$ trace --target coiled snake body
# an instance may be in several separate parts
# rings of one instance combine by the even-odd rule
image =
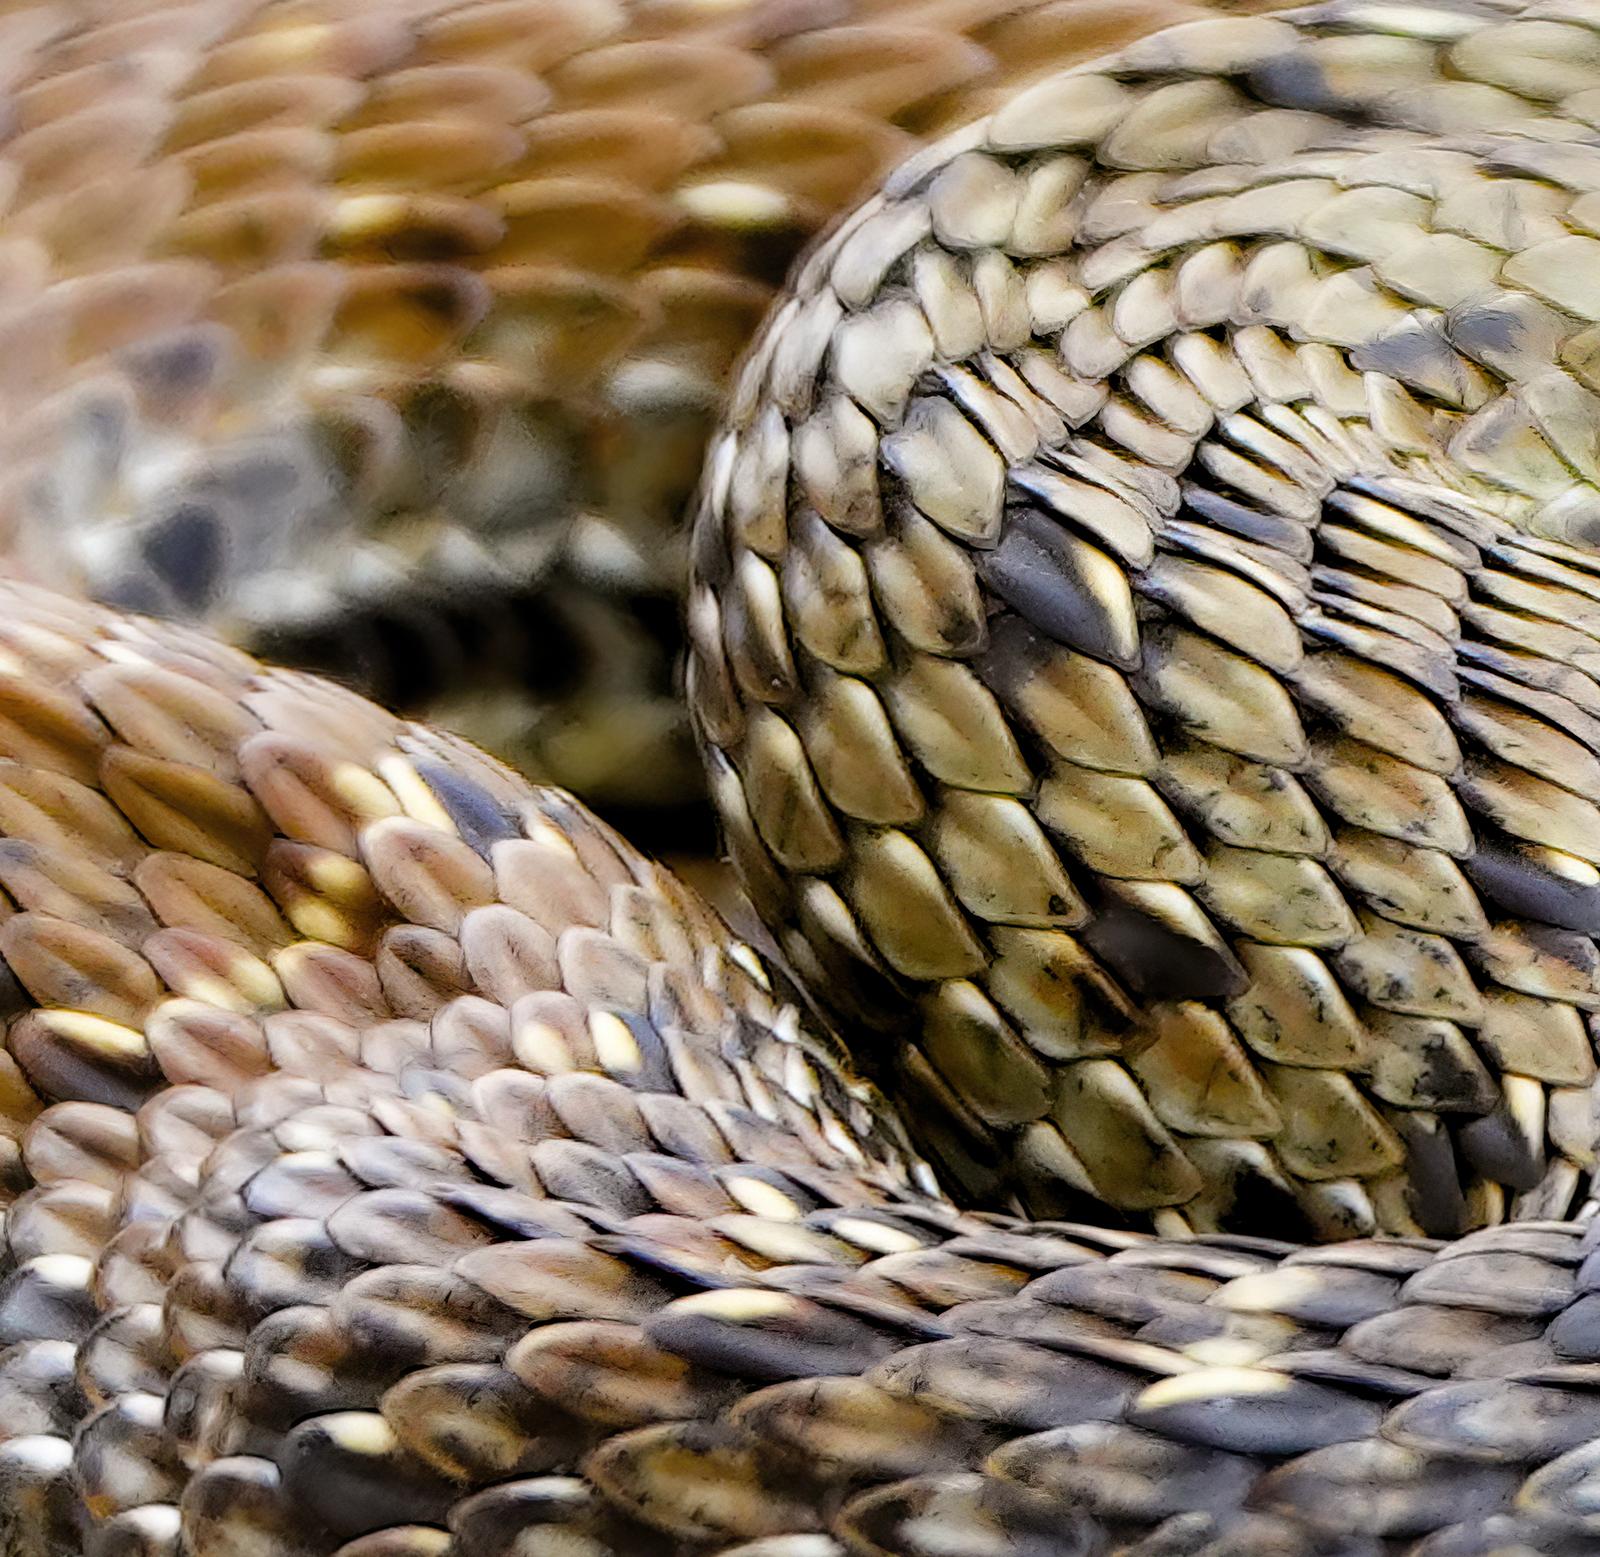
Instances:
[[[189,0],[169,5],[83,2],[12,6],[3,30],[8,119],[0,132],[8,206],[0,326],[6,358],[7,475],[0,501],[7,550],[42,580],[125,607],[200,621],[255,649],[338,674],[385,701],[430,709],[585,796],[648,813],[696,794],[699,770],[671,674],[682,567],[681,519],[728,371],[801,243],[928,133],[976,117],[999,89],[1205,11],[1187,0],[749,0],[711,7],[678,0]]]
[[[899,1114],[699,900],[559,791],[536,789],[469,744],[184,627],[8,582],[0,612],[0,940],[9,1024],[0,1069],[6,1272],[0,1291],[0,1531],[13,1557],[690,1557],[1588,1553],[1600,1548],[1600,1281],[1587,1214],[1595,1141],[1590,1013],[1600,1009],[1600,567],[1595,566],[1600,9],[1571,0],[1526,9],[1343,1],[1287,19],[1227,17],[1157,34],[1097,67],[1040,81],[908,162],[807,260],[748,361],[710,454],[694,545],[689,686],[733,856],[789,967],[903,1106]],[[67,206],[5,247],[19,293],[7,344],[18,566],[46,567],[48,528],[128,494],[144,561],[178,580],[226,505],[270,525],[380,487],[328,453],[388,449],[417,496],[427,468],[371,418],[279,419],[270,352],[218,381],[210,307],[162,303],[191,266],[49,281],[63,243],[119,240]],[[211,70],[392,44],[386,25],[307,33],[304,12],[236,52],[219,43],[241,6],[210,13]],[[438,273],[397,312],[345,298],[341,320],[414,344],[456,305]],[[33,84],[70,97],[175,58],[134,42],[199,11],[132,17],[122,67]],[[63,158],[106,146],[109,201],[138,115],[115,98]],[[298,327],[308,293],[239,281],[231,300],[263,329]],[[461,478],[480,495],[536,456],[498,423]],[[493,5],[447,11],[465,35],[535,13]],[[327,383],[385,403],[346,361]],[[18,37],[71,24],[24,7]]]

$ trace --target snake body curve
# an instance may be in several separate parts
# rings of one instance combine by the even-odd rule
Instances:
[[[647,809],[696,793],[699,772],[671,675],[683,552],[677,534],[725,379],[801,243],[931,131],[975,117],[1002,86],[1113,48],[1151,28],[1206,13],[1183,0],[762,1],[713,7],[672,0],[184,0],[177,2],[12,5],[3,16],[7,121],[0,125],[0,186],[7,195],[1,318],[7,446],[0,535],[38,580],[117,605],[197,621],[255,650],[339,675],[388,703],[423,708],[590,797]]]
[[[15,1557],[700,1557],[1585,1553],[1595,1550],[1600,1414],[1585,1013],[1595,1008],[1587,525],[1595,466],[1588,367],[1596,11],[1336,4],[1286,20],[1231,19],[1162,34],[1092,70],[1039,84],[905,166],[807,262],[736,389],[697,523],[692,692],[736,861],[808,993],[883,1035],[872,1068],[918,1090],[901,1119],[707,908],[558,790],[538,790],[465,742],[184,628],[9,582],[0,601],[0,933],[8,1022],[0,1079],[6,1269],[0,1292],[0,1537]],[[965,1192],[1046,1216],[958,1208],[919,1154]],[[1101,1199],[1128,1227],[1053,1218]],[[1398,1233],[1312,1246],[1287,1230]]]
[[[1084,1192],[1177,1229],[1248,1222],[1311,1237],[1457,1232],[1510,1216],[1564,1216],[1584,1202],[1593,1161],[1594,1012],[1600,1008],[1600,706],[1590,646],[1600,582],[1591,545],[1600,508],[1589,208],[1594,157],[1578,67],[1532,86],[1546,50],[1586,47],[1588,11],[1570,15],[1359,12],[1194,23],[1130,47],[1107,72],[1065,75],[1016,97],[982,126],[931,148],[810,257],[746,371],[711,459],[697,542],[691,683],[728,839],[753,899],[813,988],[895,1071],[945,1169],[980,1199],[1011,1193],[1043,1213],[1071,1210]]]

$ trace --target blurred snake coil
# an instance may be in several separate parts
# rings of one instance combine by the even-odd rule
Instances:
[[[0,9],[6,116],[0,237],[0,1009],[0,1555],[47,1557],[1575,1557],[1600,1552],[1600,1232],[1595,1231],[1600,935],[1600,0],[1345,0],[1277,16],[1036,5],[438,3],[28,4]],[[804,258],[741,368],[711,442],[689,545],[687,692],[730,852],[777,957],[769,961],[564,790],[537,787],[468,741],[253,651],[312,639],[350,680],[430,637],[549,701],[516,654],[569,609],[627,610],[668,518],[770,265],[949,108],[950,119]]]

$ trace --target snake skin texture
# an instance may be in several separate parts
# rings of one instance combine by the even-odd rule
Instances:
[[[1590,1215],[1600,882],[1598,515],[1600,0],[1509,6],[1342,0],[1306,13],[1198,21],[1019,92],[907,163],[807,261],[750,360],[711,452],[694,552],[691,689],[733,851],[789,972],[775,970],[672,877],[559,790],[537,788],[466,742],[186,627],[0,581],[0,1554],[44,1557],[1580,1557],[1600,1550],[1600,1224]],[[8,422],[18,472],[117,488],[96,450],[157,448],[134,386],[214,384],[182,320],[171,355],[139,350]],[[274,434],[233,498],[271,533],[290,436]],[[164,282],[88,290],[147,325]],[[204,556],[199,501],[173,552]],[[43,342],[80,338],[36,299]],[[791,973],[851,1046],[801,1012]],[[265,381],[218,428],[276,404]],[[330,43],[286,28],[268,55]],[[177,431],[155,474],[188,468]]]
[[[1563,1],[1519,11],[1376,5],[1192,24],[1132,46],[1107,68],[1056,77],[926,151],[812,255],[752,357],[713,453],[695,546],[692,687],[726,834],[750,895],[794,964],[890,1074],[940,1169],[979,1201],[1011,1196],[1038,1215],[1077,1215],[1094,1198],[1167,1231],[1247,1229],[1310,1239],[1383,1232],[1447,1237],[1506,1218],[1567,1216],[1587,1203],[1595,1165],[1595,1025],[1600,1006],[1600,203],[1600,8]]]
[[[1600,1542],[1600,1228],[1546,1220],[1485,1229],[1448,1244],[1401,1238],[1312,1247],[1225,1233],[1178,1239],[959,1210],[943,1197],[888,1110],[697,899],[559,791],[534,789],[476,750],[304,674],[270,670],[200,634],[8,585],[0,590],[0,874],[7,1038],[0,1064],[4,1279],[0,1279],[0,1548],[10,1557],[1264,1557],[1578,1557]]]
[[[184,618],[444,718],[520,761],[615,807],[674,803],[701,790],[673,671],[682,571],[681,516],[729,370],[799,246],[929,132],[981,113],[997,90],[1205,11],[1182,0],[484,0],[74,0],[8,5],[0,16],[0,196],[0,405],[5,421],[0,547],[39,580],[136,610]]]

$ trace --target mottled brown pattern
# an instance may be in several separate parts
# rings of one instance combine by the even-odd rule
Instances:
[[[1310,1248],[1239,1234],[1174,1239],[958,1210],[942,1197],[882,1102],[784,1002],[761,963],[687,891],[558,791],[534,789],[476,750],[307,676],[267,669],[203,636],[18,587],[1,588],[0,857],[9,1031],[0,1069],[5,1269],[0,1285],[0,1540],[15,1557],[711,1557],[1057,1557],[1070,1553],[1289,1557],[1592,1551],[1591,1477],[1600,1431],[1592,1236],[1582,1223],[1521,1222],[1441,1245],[1409,1238]]]
[[[1340,0],[1287,22],[1237,17],[1161,34],[1093,70],[1041,83],[907,165],[810,260],[758,347],[712,455],[697,549],[692,687],[737,861],[791,964],[905,1103],[899,1115],[701,900],[557,789],[537,789],[467,743],[187,628],[0,583],[0,1552],[18,1557],[1579,1557],[1600,1547],[1600,1265],[1590,1208],[1600,777],[1593,334],[1600,8],[1565,0],[1522,11]],[[195,546],[204,491],[282,517],[298,433],[250,443],[277,401],[269,379],[206,378],[205,329],[176,318],[173,352],[124,358],[10,428],[58,502],[193,471],[195,427],[244,430],[166,535]],[[124,13],[111,71],[382,58],[413,22],[352,10],[342,27],[162,48],[198,11]],[[161,319],[168,265],[127,294],[46,289],[12,316],[18,374],[93,321]],[[464,292],[428,281],[399,308],[362,269],[329,322],[400,354],[437,338]],[[142,122],[99,73],[79,80],[95,130],[34,152],[113,179]],[[572,47],[552,11],[511,3],[449,11],[456,46]],[[492,134],[339,139],[353,167],[470,165]],[[3,16],[24,69],[31,36],[71,22],[33,6]],[[259,166],[257,139],[201,158],[208,179]],[[989,1210],[946,1199],[921,1150]],[[475,447],[463,472],[523,471]],[[267,11],[206,12],[225,34]],[[596,91],[594,50],[569,75]],[[345,100],[324,80],[294,102]]]

